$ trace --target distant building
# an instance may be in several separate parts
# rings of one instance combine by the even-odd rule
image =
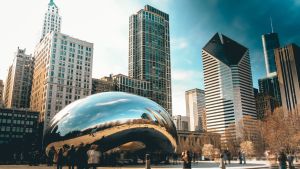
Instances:
[[[268,115],[272,114],[274,111],[278,106],[275,104],[277,103],[274,97],[262,94],[263,93],[258,93],[255,97],[257,113],[257,119],[261,120],[265,118]]]
[[[97,79],[93,78],[92,81],[92,92],[90,93],[94,94],[104,92],[114,91],[116,90],[115,88],[115,84],[113,82],[112,77],[103,77],[105,78]]]
[[[277,33],[272,33],[274,32],[262,35],[263,53],[264,51],[265,63],[266,67],[267,77],[276,75],[276,67],[274,51],[275,49],[280,47],[280,45],[278,35]]]
[[[5,107],[10,108],[29,108],[30,102],[31,89],[34,64],[34,58],[30,55],[26,54],[26,49],[22,49],[18,48],[14,58],[13,63],[9,68],[7,77],[5,85],[4,100]]]
[[[172,115],[172,105],[171,82],[171,74],[170,51],[170,42],[169,19],[169,15],[151,6],[147,5],[145,7],[137,12],[137,14],[132,15],[129,20],[129,77],[134,79],[138,79],[142,81],[149,81],[151,85],[152,100],[153,100],[162,106]]]
[[[38,131],[38,124],[39,112],[34,112],[23,109],[6,109],[0,108],[0,150],[1,148],[0,155],[0,163],[4,163],[11,162],[21,161],[21,155],[24,161],[29,161],[32,155],[28,154],[33,151],[39,150],[40,147]]]
[[[182,151],[189,150],[193,151],[194,154],[196,159],[194,160],[200,160],[200,159],[203,154],[201,154],[203,145],[205,144],[209,144],[213,145],[214,148],[221,149],[221,135],[216,133],[209,132],[193,131],[189,131],[177,130],[178,140],[178,142],[177,153],[181,153]]]
[[[172,117],[177,130],[185,131],[189,131],[190,129],[190,124],[189,119],[190,121],[189,117],[185,116],[177,115]]]
[[[242,127],[249,129],[249,131],[253,131],[253,127],[252,120],[256,120],[256,107],[253,93],[252,82],[252,77],[249,53],[248,49],[235,41],[221,34],[216,33],[202,49],[202,55],[204,74],[205,96],[206,113],[207,131],[221,134],[223,144],[232,139],[243,137]],[[246,122],[244,119],[250,119]],[[240,125],[244,123],[244,126]]]
[[[151,83],[148,81],[136,79],[120,74],[113,76],[113,79],[115,86],[116,91],[119,91],[126,92],[149,98],[149,99],[153,99],[152,95],[153,95],[151,88]]]
[[[262,94],[271,98],[273,98],[274,102],[274,107],[272,110],[273,113],[274,108],[278,107],[280,107],[282,105],[281,101],[281,97],[279,83],[277,74],[264,78],[258,80],[259,84],[259,92]]]
[[[3,107],[3,101],[4,87],[3,80],[0,80],[0,108]]]
[[[46,35],[40,43],[36,46],[34,54],[35,62],[32,87],[31,102],[30,107],[32,110],[40,112],[40,121],[44,121],[44,130],[53,116],[63,108],[72,102],[79,99],[90,95],[92,88],[92,72],[93,50],[93,44],[89,42],[83,41],[58,32],[51,32]]]
[[[47,33],[52,32],[50,31],[60,32],[61,30],[61,16],[59,14],[59,9],[55,3],[54,4],[54,0],[50,0],[49,4],[48,5],[48,9],[44,16],[43,29],[42,35],[41,39],[43,39]]]
[[[300,114],[300,59],[300,50],[298,46],[294,44],[289,44],[289,45],[279,48],[275,50],[275,55],[277,70],[278,77],[281,95],[283,111],[284,111],[286,115],[291,113]]]
[[[190,131],[200,131],[205,130],[205,123],[206,119],[204,115],[205,115],[205,95],[204,90],[202,90],[195,88],[196,89],[192,89],[185,92],[186,108],[186,114],[188,118],[189,116],[190,126]]]

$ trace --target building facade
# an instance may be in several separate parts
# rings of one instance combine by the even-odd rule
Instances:
[[[94,94],[103,92],[116,91],[115,86],[113,82],[112,77],[103,77],[105,78],[97,79],[93,78],[92,81],[92,92],[90,93]]]
[[[126,92],[134,94],[145,97],[151,99],[152,99],[152,92],[150,83],[151,82],[147,81],[133,78],[120,74],[113,76],[113,81],[115,85],[115,90],[118,91]]]
[[[277,103],[274,97],[267,95],[261,94],[263,93],[257,93],[259,94],[255,95],[256,108],[257,112],[257,119],[262,120],[268,115],[272,114],[274,111],[278,106],[276,105]]]
[[[190,126],[190,131],[201,131],[205,130],[205,121],[206,119],[204,115],[205,115],[205,95],[204,90],[202,90],[195,88],[196,89],[192,89],[185,92],[186,108],[186,114],[188,118],[189,116]]]
[[[190,118],[187,116],[186,116],[177,115],[172,117],[173,119],[173,121],[176,127],[176,130],[185,131],[190,131]]]
[[[26,54],[26,49],[22,49],[18,48],[12,64],[9,68],[7,77],[5,85],[4,101],[5,107],[10,108],[29,108],[30,102],[30,98],[32,81],[32,77],[34,65],[34,58],[30,55]]]
[[[300,114],[300,110],[300,57],[300,51],[299,46],[298,46],[294,44],[291,44],[275,50],[275,55],[277,70],[280,89],[281,94],[283,111],[284,111],[286,115],[292,113]]]
[[[11,162],[21,161],[21,155],[24,161],[28,161],[32,158],[29,153],[33,151],[38,150],[40,145],[38,142],[39,135],[38,137],[38,121],[39,113],[37,112],[30,111],[23,109],[8,109],[0,108],[0,150],[1,148],[0,155],[0,163],[4,163]]]
[[[250,131],[252,123],[244,120],[246,116],[250,119],[256,119],[256,109],[253,92],[252,83],[252,78],[249,53],[247,48],[227,37],[221,34],[216,33],[202,49],[202,54],[204,74],[205,96],[207,130],[207,132],[215,132],[221,134],[222,138],[222,143],[226,143],[230,139],[243,137],[242,128],[248,127]]]
[[[48,4],[48,9],[44,16],[44,20],[43,25],[42,35],[41,39],[43,39],[46,34],[52,31],[59,32],[61,31],[61,16],[59,14],[59,9],[55,3],[54,4],[54,0],[50,0],[50,2]]]
[[[271,75],[269,76],[258,80],[259,84],[259,93],[274,99],[271,100],[274,100],[274,108],[276,107],[280,107],[282,105],[281,102],[281,97],[279,83],[277,74],[273,75]],[[275,109],[272,109],[272,113],[273,111]]]
[[[40,121],[43,121],[46,129],[50,119],[58,112],[67,105],[76,100],[87,96],[91,94],[92,84],[92,73],[93,51],[93,44],[88,42],[73,38],[67,35],[57,32],[51,32],[46,35],[40,43],[36,46],[34,54],[35,64],[33,77],[31,101],[30,107],[32,110],[40,112]]]
[[[163,12],[148,5],[146,5],[145,8],[139,11],[135,14],[130,17],[129,26],[129,77],[131,78],[148,81],[150,82],[152,91],[152,100],[153,100],[162,106],[172,115],[171,78],[170,50],[169,16],[169,15]]]
[[[3,107],[3,101],[4,87],[3,80],[0,80],[0,108]]]
[[[272,33],[274,32],[262,35],[263,52],[264,52],[265,63],[267,75],[267,77],[271,76],[276,75],[276,67],[274,51],[275,49],[280,47],[280,45],[278,35],[277,33]]]

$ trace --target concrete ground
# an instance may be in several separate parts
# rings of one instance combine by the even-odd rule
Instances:
[[[265,161],[250,161],[245,165],[241,165],[236,162],[237,161],[233,161],[230,165],[227,165],[226,169],[264,169],[271,168],[269,167],[270,165]],[[48,167],[44,165],[38,166],[18,165],[0,165],[0,169],[53,169],[57,168],[55,166],[49,167]],[[219,169],[219,164],[215,162],[203,161],[197,163],[193,163],[192,168],[195,169],[199,168],[200,169]],[[98,169],[143,169],[146,167],[142,165],[138,165],[140,166],[132,166],[104,167],[98,167]],[[182,164],[179,164],[175,165],[160,165],[154,166],[156,165],[151,165],[151,168],[159,169],[163,169],[170,168],[177,169],[182,168]],[[64,167],[64,169],[66,169],[69,167]]]

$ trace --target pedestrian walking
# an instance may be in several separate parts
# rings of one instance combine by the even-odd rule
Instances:
[[[47,164],[48,166],[52,166],[54,161],[52,160],[54,160],[55,150],[54,146],[51,146],[49,152],[48,153]]]
[[[58,152],[58,153],[55,154],[55,160],[57,165],[57,169],[62,169],[63,165],[63,150],[61,147]]]
[[[226,169],[226,167],[224,161],[224,153],[222,154],[220,154],[220,163],[219,168],[222,169]]]
[[[75,148],[73,144],[69,150],[68,149],[67,158],[67,164],[69,169],[74,169],[75,165],[75,157],[76,159],[75,152]]]
[[[77,165],[77,169],[84,169],[85,167],[85,160],[86,152],[84,148],[84,145],[85,144],[81,143],[75,152],[76,163],[75,164]]]
[[[98,166],[100,162],[100,153],[98,149],[98,146],[97,145],[93,145],[89,148],[91,149],[87,151],[88,163],[88,168],[91,168],[96,169],[97,165]]]
[[[283,151],[281,152],[280,153],[278,158],[279,164],[279,169],[287,169],[286,163],[287,159],[286,155]]]
[[[239,164],[242,164],[242,154],[240,150],[238,153]]]
[[[191,169],[191,157],[189,151],[184,151],[181,156],[181,157],[183,161],[183,169]]]
[[[227,155],[227,151],[225,149],[223,152],[223,159],[226,166],[227,164],[228,156]]]
[[[243,151],[242,153],[242,159],[244,163],[243,163],[245,166],[246,162],[246,155]]]
[[[293,154],[289,153],[288,157],[287,155],[287,160],[289,165],[289,169],[294,169],[295,167],[293,163],[294,159],[294,158]]]
[[[231,153],[228,149],[227,152],[228,164],[231,164],[231,160],[232,156],[231,158]]]

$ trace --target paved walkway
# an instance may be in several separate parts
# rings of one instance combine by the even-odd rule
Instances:
[[[246,165],[242,165],[238,164],[235,160],[231,164],[226,166],[226,169],[278,169],[278,167],[276,166],[270,167],[270,166],[267,161],[248,161]],[[19,165],[0,165],[0,169],[56,169],[56,166],[48,167],[44,165],[37,166]],[[192,168],[195,169],[219,169],[219,164],[215,162],[203,161],[197,163],[193,163]],[[115,167],[99,167],[96,169],[145,169],[144,165],[140,165],[138,166],[129,166],[119,167],[121,166]],[[177,169],[182,168],[182,164],[177,164],[179,165],[152,165],[151,168],[156,169],[168,169],[166,168]],[[300,163],[296,164],[296,169],[300,169]],[[68,169],[68,167],[63,167],[63,169]]]
[[[229,165],[227,165],[226,169],[265,169],[269,168],[269,166],[266,161],[249,161],[248,164],[244,165],[241,165],[235,162],[234,162]],[[53,169],[57,167],[48,167],[43,165],[41,166],[35,166],[17,165],[0,165],[0,169]],[[195,169],[199,168],[200,169],[219,169],[219,164],[214,162],[202,161],[201,162],[195,163],[193,163],[192,168]],[[111,167],[98,167],[98,169],[142,169],[146,168],[142,165],[140,165],[138,166]],[[151,168],[158,169],[164,169],[168,168],[177,169],[182,168],[182,164],[177,164],[179,165],[156,165],[158,166],[152,165]],[[67,167],[64,167],[64,169],[67,169]]]

